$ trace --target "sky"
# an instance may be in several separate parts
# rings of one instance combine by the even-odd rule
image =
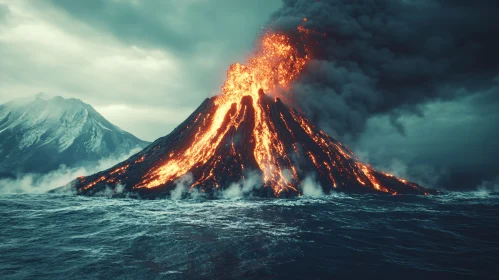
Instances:
[[[294,105],[326,132],[345,143],[357,153],[361,159],[377,167],[427,186],[448,189],[468,189],[491,186],[499,191],[499,149],[496,143],[499,136],[499,36],[499,21],[496,1],[432,0],[327,1],[305,0],[95,0],[77,1],[55,0],[0,0],[0,103],[42,92],[52,95],[78,98],[92,105],[111,122],[145,140],[152,141],[167,134],[181,122],[206,98],[219,93],[229,65],[246,57],[263,26],[271,24],[274,29],[292,33],[305,16],[308,20],[305,26],[314,31],[310,60],[301,78],[293,84]]]
[[[78,98],[91,105],[111,122],[145,140],[152,141],[167,134],[189,115],[204,99],[219,93],[230,64],[244,59],[251,49],[258,33],[269,18],[271,13],[281,6],[280,0],[235,1],[231,0],[210,1],[206,0],[107,0],[63,1],[53,0],[20,1],[0,0],[0,104],[10,100],[34,95],[41,92],[51,95]]]

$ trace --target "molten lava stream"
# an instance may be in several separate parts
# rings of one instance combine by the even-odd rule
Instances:
[[[241,101],[244,96],[252,96],[255,124],[253,132],[255,141],[254,157],[263,175],[264,184],[272,187],[276,196],[288,188],[296,190],[283,169],[278,165],[282,160],[292,163],[287,156],[281,140],[277,138],[277,133],[269,120],[269,115],[259,101],[261,90],[269,92],[277,88],[287,88],[291,82],[298,76],[308,60],[308,56],[300,57],[297,50],[293,47],[288,37],[282,34],[268,33],[263,36],[260,46],[249,60],[247,65],[237,63],[230,66],[227,75],[227,79],[222,89],[222,94],[215,99],[216,108],[208,129],[198,132],[195,137],[195,143],[184,151],[177,154],[161,166],[149,171],[136,188],[154,188],[175,180],[187,173],[196,166],[200,166],[206,163],[213,157],[218,146],[231,127],[238,127],[244,118],[241,114]],[[229,112],[234,102],[237,107],[235,116],[229,116]],[[201,183],[214,176],[211,172],[196,182]],[[295,168],[291,167],[291,178],[297,181],[298,177]],[[222,125],[228,116],[231,120],[224,128]]]
[[[287,35],[276,33],[266,33],[246,64],[235,63],[230,66],[221,94],[204,102],[192,117],[168,136],[161,139],[154,147],[148,148],[125,164],[87,178],[78,179],[78,193],[91,193],[93,188],[101,188],[108,183],[117,184],[124,183],[130,191],[151,197],[168,193],[180,179],[189,174],[194,179],[187,182],[191,188],[200,187],[202,192],[245,180],[245,171],[260,171],[264,187],[269,187],[275,196],[300,194],[299,185],[307,174],[319,174],[319,182],[326,191],[336,188],[340,191],[348,189],[356,192],[419,193],[426,190],[416,184],[377,171],[369,165],[361,163],[351,151],[316,127],[302,115],[284,105],[278,98],[269,98],[264,92],[276,95],[289,92],[290,83],[297,78],[309,59],[308,55],[300,53]],[[302,40],[315,33],[300,26],[298,30]],[[307,46],[302,47],[307,53]]]

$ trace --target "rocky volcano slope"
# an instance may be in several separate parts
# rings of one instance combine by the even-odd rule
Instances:
[[[302,182],[307,178],[314,178],[325,192],[335,191],[361,193],[412,194],[427,194],[431,191],[418,185],[379,171],[359,161],[353,153],[340,143],[319,130],[304,117],[277,99],[266,95],[260,90],[258,97],[244,96],[239,103],[232,103],[221,121],[217,119],[217,111],[222,109],[217,97],[205,100],[191,116],[168,135],[159,139],[145,149],[121,163],[109,169],[87,177],[77,178],[68,186],[81,195],[92,195],[107,190],[117,195],[132,194],[144,198],[166,197],[176,188],[183,187],[186,194],[193,192],[214,196],[236,184],[243,186],[247,180],[252,180],[253,188],[249,191],[254,195],[269,197],[290,197],[302,194]],[[205,133],[214,130],[213,134],[206,141]],[[220,125],[213,129],[213,124],[218,121]]]

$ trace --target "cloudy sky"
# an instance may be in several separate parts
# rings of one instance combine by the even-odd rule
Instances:
[[[270,14],[281,6],[280,0],[235,1],[231,0],[216,1],[200,0],[89,0],[82,1],[48,0],[18,1],[0,0],[0,103],[42,92],[52,95],[78,98],[92,105],[111,122],[145,140],[152,141],[168,133],[183,120],[207,97],[217,94],[223,83],[226,71],[231,63],[242,60],[251,49],[257,34],[269,19]]]
[[[110,121],[144,139],[151,141],[170,132],[206,98],[218,93],[230,64],[245,59],[263,26],[272,23],[273,28],[292,33],[304,17],[309,18],[305,26],[321,34],[311,38],[315,47],[311,47],[312,59],[293,89],[296,106],[328,133],[346,143],[365,161],[427,186],[451,189],[474,188],[485,185],[499,188],[499,150],[498,146],[499,100],[499,20],[496,1],[427,0],[329,1],[303,0],[91,0],[81,1],[52,0],[0,0],[0,103],[42,92],[54,95],[79,98],[92,105]]]

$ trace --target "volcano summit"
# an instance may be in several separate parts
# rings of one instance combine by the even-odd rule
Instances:
[[[291,82],[297,77],[308,61],[306,49],[302,52],[293,47],[290,38],[282,34],[269,33],[263,36],[259,47],[246,65],[237,63],[232,65],[227,73],[227,80],[222,88],[222,94],[205,100],[184,122],[168,135],[159,139],[139,153],[112,168],[87,177],[79,177],[68,186],[75,189],[77,194],[92,195],[109,189],[118,194],[129,193],[144,198],[166,197],[180,188],[185,192],[202,192],[210,197],[235,185],[245,185],[251,180],[253,185],[252,194],[260,196],[285,197],[301,195],[303,181],[312,176],[318,182],[325,193],[335,190],[362,193],[369,192],[426,194],[430,191],[418,185],[378,171],[360,162],[354,154],[343,145],[320,130],[298,112],[288,107],[277,97],[271,97],[263,92],[287,91]],[[308,32],[302,28],[303,36]]]

